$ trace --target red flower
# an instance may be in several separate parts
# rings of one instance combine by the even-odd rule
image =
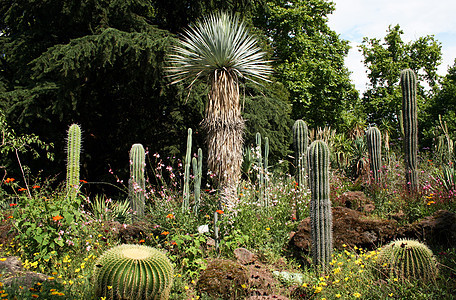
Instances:
[[[41,187],[37,185],[35,185],[31,188],[36,189]]]
[[[89,183],[85,180],[78,180],[82,183]]]
[[[17,206],[17,203],[10,203],[9,206],[12,207]]]
[[[55,221],[57,221],[63,219],[63,217],[59,215],[55,216],[54,216],[51,218]]]

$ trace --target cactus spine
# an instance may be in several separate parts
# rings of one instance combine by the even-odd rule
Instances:
[[[297,183],[300,188],[306,188],[306,181],[305,179],[307,166],[306,155],[307,150],[309,141],[308,136],[308,126],[303,120],[299,119],[300,120],[296,120],[293,126],[293,144],[294,148],[295,160],[296,173],[295,178]]]
[[[417,155],[418,137],[417,114],[417,108],[416,91],[417,85],[415,73],[410,69],[405,69],[400,73],[402,93],[402,112],[404,131],[404,141],[406,177],[407,190],[412,193],[416,191],[418,186],[417,169]]]
[[[380,251],[377,262],[379,269],[384,275],[397,277],[402,280],[409,280],[413,279],[418,280],[423,283],[434,282],[438,273],[437,262],[431,250],[425,245],[417,241],[408,239],[401,239],[392,242],[383,247]]]
[[[201,195],[201,191],[202,169],[202,163],[203,155],[202,150],[200,147],[198,150],[198,158],[194,157],[193,157],[192,161],[194,174],[194,191],[195,203],[194,208],[195,216],[197,213],[199,208]]]
[[[321,266],[325,270],[329,268],[333,246],[332,219],[332,215],[330,197],[329,165],[330,157],[330,153],[327,144],[323,141],[317,140],[310,145],[308,153],[309,173],[309,180],[311,192],[310,212],[311,226],[312,252],[311,250],[314,265]]]
[[[66,182],[67,194],[70,199],[73,200],[75,199],[79,191],[80,162],[81,142],[81,131],[80,126],[76,124],[72,124],[69,128],[68,132],[67,141],[67,169]]]
[[[182,211],[188,211],[189,209],[190,187],[189,189],[190,175],[191,158],[192,138],[192,129],[188,128],[187,144],[185,160],[184,171],[184,179],[183,198]]]
[[[133,144],[130,150],[130,170],[129,189],[129,193],[130,207],[135,214],[139,217],[144,216],[145,198],[145,151],[143,145],[138,143],[139,144]]]
[[[93,273],[94,292],[97,299],[142,299],[149,300],[156,299],[164,300],[168,299],[170,290],[172,285],[173,273],[172,265],[164,253],[154,248],[142,245],[132,245],[124,244],[110,249],[103,253],[96,262]]]
[[[380,183],[381,167],[381,142],[382,144],[381,133],[377,127],[370,127],[367,131],[366,136],[370,162],[370,167],[373,177],[375,183]]]

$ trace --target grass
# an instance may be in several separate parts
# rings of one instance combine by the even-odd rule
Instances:
[[[154,155],[156,166],[149,177],[150,181],[155,180],[148,188],[148,195],[145,218],[134,221],[141,233],[129,235],[128,242],[156,247],[166,252],[174,266],[174,282],[169,299],[218,299],[200,292],[198,285],[199,274],[206,268],[209,259],[218,257],[232,259],[235,248],[244,247],[255,252],[261,263],[268,265],[271,271],[283,271],[300,274],[301,282],[292,282],[282,279],[276,289],[292,299],[455,299],[456,281],[456,249],[433,249],[440,266],[440,272],[435,284],[424,284],[418,281],[411,282],[380,276],[376,264],[377,250],[371,251],[356,248],[334,252],[330,270],[321,273],[310,265],[293,257],[287,248],[290,232],[296,230],[300,220],[308,216],[307,206],[311,195],[298,189],[292,177],[288,175],[278,177],[270,175],[270,185],[266,190],[270,207],[258,206],[259,188],[255,180],[244,180],[239,188],[240,203],[236,210],[230,212],[219,206],[217,196],[208,185],[203,194],[202,204],[198,212],[189,211],[181,212],[182,194],[178,180],[180,170],[179,161],[175,160],[176,167]],[[15,232],[14,239],[4,240],[0,247],[1,257],[20,256],[24,269],[46,274],[46,281],[28,287],[17,284],[10,285],[0,284],[0,299],[92,299],[91,277],[96,259],[104,251],[125,241],[126,236],[118,233],[128,226],[128,213],[119,208],[124,202],[124,198],[112,199],[104,195],[89,198],[81,194],[76,203],[68,203],[63,189],[52,190],[47,182],[35,182],[31,198],[27,196],[18,181],[9,179],[1,184],[3,213],[0,219],[0,226],[12,226]],[[382,184],[374,187],[364,182],[354,183],[340,172],[335,172],[332,177],[332,198],[351,189],[362,189],[375,204],[376,208],[372,217],[383,218],[400,211],[406,215],[404,222],[410,222],[431,214],[440,208],[455,211],[454,193],[446,190],[435,178],[440,169],[426,160],[421,165],[420,181],[422,189],[412,201],[403,191],[403,175],[397,162],[390,163]],[[219,250],[214,245],[214,230],[216,224],[220,232]],[[247,293],[255,291],[253,287],[244,286]],[[206,227],[210,232],[200,232]],[[214,223],[215,214],[219,221]]]

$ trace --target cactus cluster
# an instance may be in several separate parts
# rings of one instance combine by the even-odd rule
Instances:
[[[93,274],[94,292],[96,299],[125,299],[164,300],[168,299],[173,277],[173,268],[171,263],[164,253],[154,248],[142,245],[134,245],[124,244],[110,249],[103,253],[96,261]]]
[[[308,146],[309,141],[308,134],[308,126],[303,120],[299,119],[295,121],[292,129],[293,131],[293,141],[295,160],[295,164],[296,172],[295,177],[299,187],[304,189],[306,186],[306,177],[307,165],[306,154]]]
[[[312,241],[311,251],[313,262],[316,266],[321,266],[323,270],[328,269],[333,249],[332,215],[330,197],[329,163],[330,159],[330,153],[327,145],[324,141],[316,140],[310,146],[308,152],[309,176],[309,180],[311,192],[310,213],[311,227],[311,243]]]
[[[435,281],[438,271],[437,262],[431,250],[425,245],[416,240],[404,239],[400,239],[392,242],[384,246],[380,251],[377,262],[378,263],[378,267],[383,275],[395,277],[402,280],[418,280],[424,283]]]
[[[376,127],[370,127],[366,133],[366,137],[368,149],[370,164],[370,168],[375,183],[380,183],[381,167],[382,167],[381,160],[382,159],[381,154],[382,141],[381,136],[380,130]]]
[[[256,134],[256,152],[257,150],[256,164],[258,172],[258,181],[259,201],[262,206],[269,206],[269,196],[267,191],[268,183],[268,178],[267,171],[268,167],[269,149],[269,138],[265,136],[264,143],[265,141],[264,148],[264,155],[262,152],[262,140],[261,135],[258,131]]]
[[[81,130],[80,126],[76,124],[72,124],[69,128],[67,136],[67,167],[66,184],[67,194],[70,199],[73,200],[75,199],[79,191],[80,177],[80,164],[81,142]]]
[[[130,206],[133,212],[139,217],[144,216],[145,198],[145,152],[144,148],[142,144],[133,144],[130,150],[130,169],[129,190],[129,194]]]
[[[407,190],[412,193],[416,191],[418,186],[417,165],[418,130],[417,119],[417,106],[416,93],[417,85],[415,73],[410,69],[406,69],[401,72],[400,77],[402,92],[402,113],[404,132],[404,143]]]

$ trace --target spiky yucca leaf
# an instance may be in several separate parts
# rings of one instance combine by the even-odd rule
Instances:
[[[189,27],[184,33],[182,38],[173,49],[174,53],[169,56],[169,60],[172,65],[168,70],[174,83],[190,78],[194,81],[200,77],[211,75],[217,70],[224,70],[229,72],[236,77],[244,77],[255,82],[262,81],[268,81],[268,76],[272,73],[272,69],[264,59],[265,54],[257,45],[256,38],[250,34],[244,23],[238,17],[225,13],[215,13],[204,18]]]
[[[104,297],[107,299],[137,299],[164,300],[168,299],[170,290],[172,285],[173,271],[172,265],[166,256],[160,251],[151,247],[140,245],[132,245],[124,244],[107,250],[103,255],[99,257],[94,267],[93,280],[95,287],[95,296],[99,298]]]

